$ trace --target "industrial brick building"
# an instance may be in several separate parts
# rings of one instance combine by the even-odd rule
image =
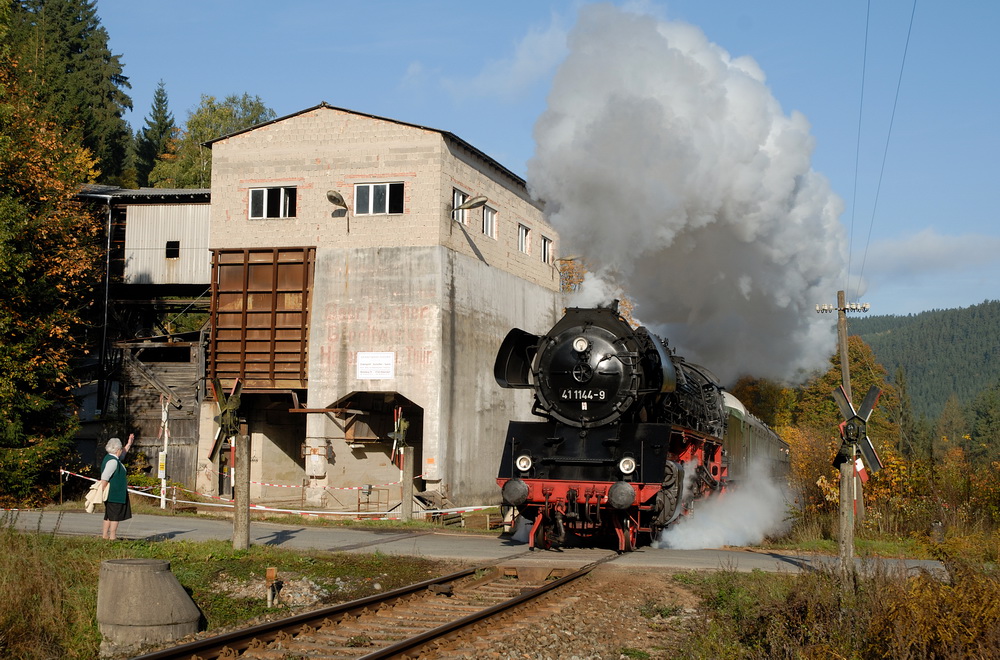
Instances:
[[[418,490],[441,493],[457,504],[499,502],[495,478],[507,422],[531,407],[526,393],[500,389],[493,379],[493,363],[499,343],[512,326],[539,333],[552,325],[562,309],[555,257],[559,239],[519,177],[451,133],[333,107],[324,104],[212,141],[210,249],[212,264],[212,332],[208,348],[208,376],[230,392],[238,380],[242,387],[239,411],[251,440],[251,498],[260,501],[301,500],[309,506],[348,511],[360,506],[357,488],[365,485],[367,506],[391,507],[400,500],[400,471],[394,452],[402,418],[408,424],[405,440],[412,448]],[[216,401],[202,402],[197,490],[218,493],[227,451],[218,435]],[[303,486],[295,493],[281,485]]]

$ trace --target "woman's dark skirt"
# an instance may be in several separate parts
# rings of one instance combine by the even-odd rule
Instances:
[[[132,516],[128,495],[126,495],[126,501],[122,503],[108,501],[104,502],[105,510],[104,520],[113,521],[122,521],[130,519]]]

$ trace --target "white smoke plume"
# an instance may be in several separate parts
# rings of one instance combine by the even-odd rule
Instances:
[[[691,513],[667,528],[652,545],[658,548],[687,549],[700,549],[759,544],[765,537],[786,532],[789,526],[787,519],[788,499],[785,490],[767,476],[767,469],[763,466],[751,466],[747,480],[723,494],[696,501]]]
[[[536,153],[527,166],[532,193],[545,202],[550,221],[560,230],[564,254],[580,254],[598,279],[615,277],[611,284],[588,283],[587,291],[624,289],[636,303],[636,315],[688,359],[706,365],[727,383],[744,374],[788,380],[803,378],[803,371],[823,367],[834,345],[832,325],[815,313],[815,304],[834,300],[845,271],[844,232],[838,218],[844,205],[810,164],[813,141],[807,119],[796,111],[786,116],[766,85],[763,72],[750,57],[733,57],[693,26],[634,13],[608,5],[584,6],[568,39],[568,56],[556,74],[546,109],[535,126]]]

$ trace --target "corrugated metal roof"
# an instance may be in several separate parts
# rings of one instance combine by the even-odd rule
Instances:
[[[109,196],[117,202],[126,202],[149,203],[162,201],[200,203],[209,203],[211,199],[211,191],[207,188],[178,189],[156,188],[129,189],[113,186],[95,184],[85,184],[78,195],[80,197],[102,197]]]

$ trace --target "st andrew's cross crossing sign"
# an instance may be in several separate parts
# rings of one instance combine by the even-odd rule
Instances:
[[[855,410],[844,389],[842,384],[832,394],[845,420],[840,426],[841,434],[845,444],[838,458],[845,453],[846,443],[856,445],[861,452],[864,462],[871,473],[877,472],[883,465],[876,452],[867,434],[867,422],[881,394],[881,389],[875,386],[871,387],[858,410]]]

